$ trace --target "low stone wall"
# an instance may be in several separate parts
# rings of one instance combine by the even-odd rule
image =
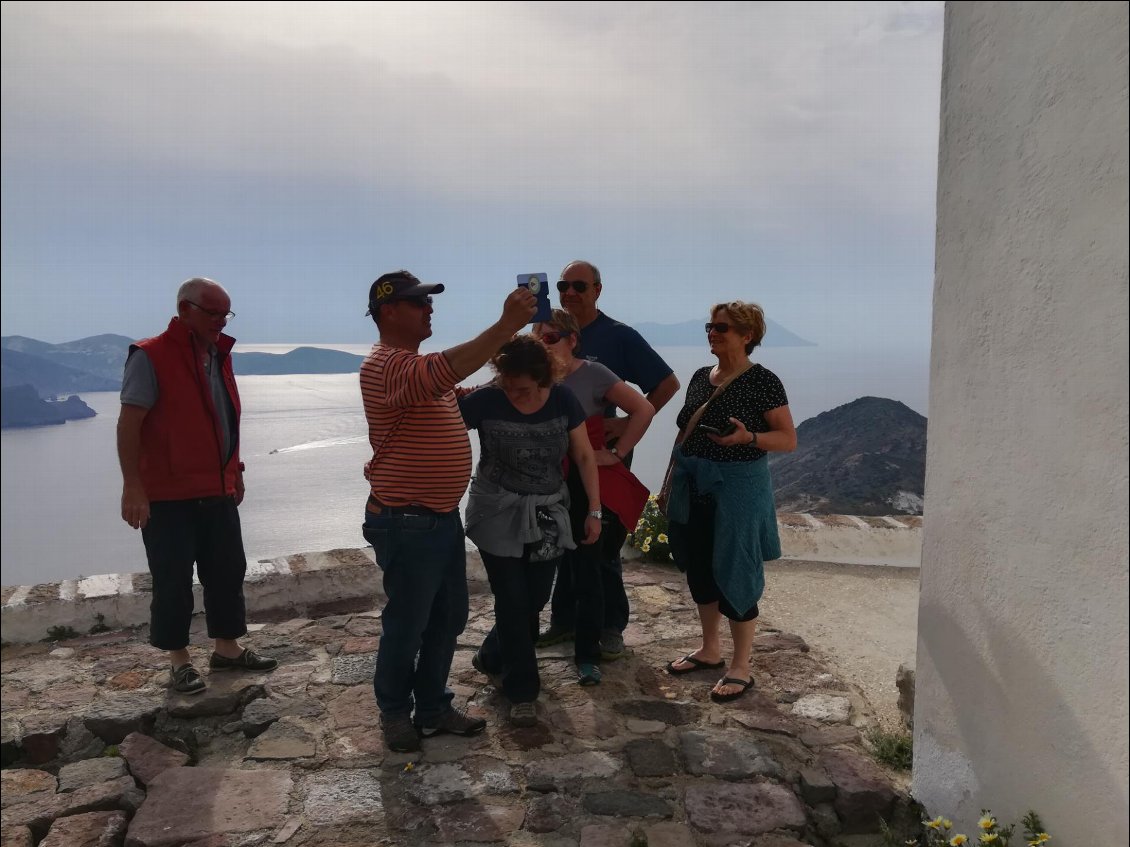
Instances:
[[[248,562],[245,596],[249,613],[258,620],[351,611],[370,607],[383,590],[371,547],[306,553]],[[3,587],[0,597],[0,639],[6,643],[28,643],[46,638],[51,628],[68,629],[84,635],[99,624],[114,629],[148,623],[152,580],[148,573],[101,575],[32,586]],[[921,545],[921,517],[862,517],[782,513],[778,515],[784,558],[850,564],[879,564],[917,568]],[[468,552],[468,575],[473,592],[488,590],[486,575],[476,551]],[[196,609],[203,609],[201,587],[195,583]]]

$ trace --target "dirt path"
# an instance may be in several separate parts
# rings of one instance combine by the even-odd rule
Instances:
[[[783,559],[766,565],[766,592],[760,605],[765,623],[802,636],[814,650],[819,651],[844,680],[859,687],[874,707],[881,723],[889,730],[901,726],[897,705],[896,672],[900,663],[913,661],[916,649],[919,584],[918,569],[821,563]]]

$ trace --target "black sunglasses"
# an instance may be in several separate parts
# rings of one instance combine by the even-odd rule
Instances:
[[[705,324],[706,333],[715,332],[723,334],[728,332],[731,328],[731,324],[726,322],[715,322],[713,323],[709,322]]]
[[[590,287],[588,282],[577,280],[573,281],[559,280],[556,285],[559,292],[564,293],[571,287],[576,293],[584,293]]]
[[[407,302],[419,308],[424,308],[433,305],[433,297],[429,295],[417,295],[411,296],[396,297],[392,298],[391,302]]]

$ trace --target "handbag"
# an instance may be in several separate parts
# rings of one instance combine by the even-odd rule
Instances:
[[[708,398],[695,412],[678,434],[673,445],[669,462],[660,490],[657,496],[657,506],[661,514],[666,517],[671,493],[672,479],[675,462],[675,454],[682,444],[699,423],[707,407],[736,379],[752,367],[752,362],[747,362],[745,366],[719,384]]]

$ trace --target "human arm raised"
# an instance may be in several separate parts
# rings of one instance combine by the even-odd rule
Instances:
[[[150,503],[140,476],[141,432],[143,421],[149,410],[140,406],[122,404],[117,427],[117,448],[123,480],[123,489],[121,501],[121,516],[133,529],[142,529],[147,525],[150,514]]]
[[[526,288],[515,288],[505,299],[501,318],[473,339],[443,351],[444,356],[459,379],[464,379],[480,369],[498,350],[505,342],[529,323],[537,308],[536,296]]]
[[[601,510],[597,464],[586,427],[583,423],[569,431],[569,456],[577,466],[588,501],[588,515],[585,521],[585,535],[583,543],[592,544],[598,540],[601,530],[601,520],[591,514]]]

